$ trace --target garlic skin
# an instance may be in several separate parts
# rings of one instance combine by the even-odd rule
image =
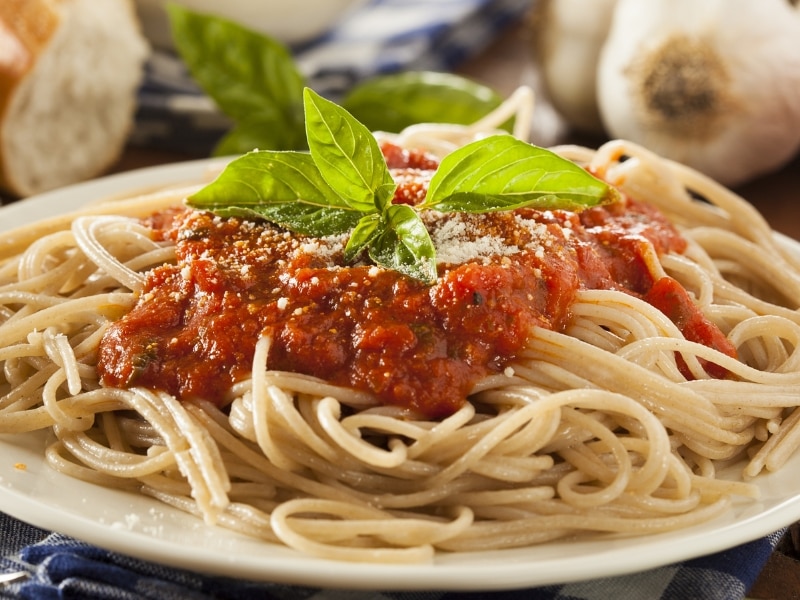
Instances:
[[[595,133],[603,131],[596,94],[596,77],[598,58],[609,28],[617,0],[539,0],[531,16],[534,48],[544,93],[555,109],[573,128]]]
[[[603,123],[609,136],[627,139],[698,170],[730,187],[777,169],[793,158],[800,148],[800,14],[785,0],[619,0],[598,64],[597,95]]]

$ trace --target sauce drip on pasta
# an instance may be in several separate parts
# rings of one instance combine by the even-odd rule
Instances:
[[[438,252],[438,281],[431,286],[365,262],[345,266],[342,255],[345,237],[314,239],[291,233],[270,224],[191,211],[162,213],[148,220],[156,235],[176,243],[177,263],[153,269],[135,309],[108,328],[100,347],[98,368],[104,384],[117,387],[143,386],[167,391],[181,398],[201,397],[221,404],[229,387],[249,375],[256,341],[265,334],[271,338],[268,368],[302,373],[373,393],[382,403],[404,407],[427,417],[445,417],[459,408],[475,384],[485,376],[502,371],[521,349],[534,325],[560,331],[569,320],[571,303],[578,288],[619,289],[654,301],[654,305],[679,321],[694,340],[734,353],[719,330],[696,310],[688,319],[687,296],[655,288],[648,255],[683,251],[686,242],[655,208],[629,199],[617,204],[577,212],[524,210],[475,214],[422,213]],[[394,201],[412,203],[421,197],[436,164],[427,156],[384,144],[386,159],[400,185]]]

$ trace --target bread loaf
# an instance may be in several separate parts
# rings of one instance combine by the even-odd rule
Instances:
[[[132,124],[136,106],[136,91],[141,81],[148,48],[130,0],[0,0],[0,185],[8,195],[27,196],[99,175],[119,157]]]

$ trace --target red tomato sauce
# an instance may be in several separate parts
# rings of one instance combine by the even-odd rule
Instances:
[[[366,263],[344,265],[342,252],[346,238],[310,239],[267,224],[191,211],[156,215],[148,222],[158,236],[175,242],[178,262],[151,270],[140,299],[130,313],[110,326],[99,347],[98,368],[103,384],[116,387],[142,386],[166,391],[181,398],[201,397],[223,406],[228,389],[250,374],[255,344],[262,334],[271,337],[268,368],[314,375],[330,382],[371,392],[384,404],[400,406],[431,418],[443,417],[458,409],[478,380],[501,371],[519,353],[534,325],[559,330],[566,325],[577,289],[620,289],[650,299],[669,316],[674,312],[673,295],[655,291],[643,249],[651,244],[658,253],[683,251],[686,242],[653,207],[629,200],[616,205],[589,209],[582,212],[521,210],[478,215],[422,213],[437,249],[439,279],[432,286]],[[435,165],[429,157],[388,146],[383,149],[400,185],[395,202],[417,202]],[[677,318],[702,344],[718,340],[721,333],[698,312],[685,320],[684,300],[675,301],[681,306]]]
[[[688,340],[698,342],[730,356],[737,356],[735,346],[727,339],[720,329],[710,322],[706,318],[680,283],[669,277],[662,277],[656,281],[643,297],[646,301],[663,312],[682,332]],[[718,378],[724,378],[728,372],[720,366],[701,359],[700,363],[711,376]],[[691,377],[684,362],[679,357],[678,364],[684,376]]]

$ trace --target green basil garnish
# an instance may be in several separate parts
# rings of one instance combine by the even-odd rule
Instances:
[[[418,208],[430,208],[445,212],[486,212],[498,210],[510,210],[532,205],[539,209],[560,209],[577,210],[616,199],[618,194],[615,188],[588,174],[586,170],[546,149],[537,147],[508,135],[496,135],[470,143],[446,156],[433,176],[425,200]]]
[[[168,7],[172,34],[178,53],[196,82],[232,122],[232,127],[218,143],[214,155],[239,155],[256,148],[268,150],[303,150],[307,149],[303,115],[303,89],[305,81],[288,47],[277,40],[220,17],[191,10],[171,2]],[[342,105],[370,130],[399,131],[410,124],[440,122],[465,124],[475,122],[501,104],[500,96],[489,88],[454,74],[421,71],[379,76],[359,83],[345,95]]]
[[[375,138],[368,129],[343,108],[306,88],[303,93],[308,152],[256,150],[232,161],[217,179],[187,199],[187,205],[226,216],[259,217],[298,233],[320,237],[350,232],[344,258],[350,262],[366,251],[374,263],[430,284],[437,276],[434,245],[418,211],[434,209],[443,212],[485,212],[529,206],[542,209],[578,209],[618,200],[619,192],[584,169],[546,149],[534,146],[502,133],[469,144],[445,157],[432,177],[425,200],[416,207],[391,203],[397,188]]]
[[[311,155],[328,183],[354,208],[363,212],[369,212],[376,209],[381,210],[393,197],[396,186],[383,157],[377,142],[371,132],[346,111],[307,88],[305,95],[306,134]]]
[[[230,163],[216,180],[190,197],[190,205],[226,216],[256,217],[265,219],[296,232],[317,237],[345,233],[354,227],[361,215],[354,209],[330,187],[309,154],[283,151],[258,151],[249,153]]]
[[[502,98],[492,89],[455,74],[424,71],[410,71],[401,73],[378,76],[356,84],[343,99],[342,106],[372,131],[400,132],[407,127],[419,123],[450,123],[466,125],[476,122],[502,104]]]
[[[391,204],[383,211],[377,233],[369,244],[369,256],[375,263],[428,283],[433,283],[437,276],[435,249],[425,226],[415,209],[410,206],[402,204]]]
[[[221,142],[215,154],[235,150],[238,155],[255,148],[274,149],[304,149],[302,91],[306,82],[298,70],[289,51],[283,44],[226,19],[189,10],[175,3],[169,3],[167,7],[174,42],[179,53],[195,81],[213,100],[222,112],[237,124]],[[257,139],[254,132],[261,132]]]

